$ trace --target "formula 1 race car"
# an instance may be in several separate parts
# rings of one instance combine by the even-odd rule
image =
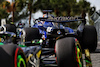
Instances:
[[[23,28],[22,31],[21,37],[20,41],[16,42],[17,40],[15,33],[16,33],[15,28],[16,28],[15,26],[11,24],[5,25],[6,28],[6,31],[4,31],[5,28],[3,27],[1,27],[2,33],[0,33],[1,42],[0,49],[1,53],[0,54],[0,62],[1,66],[6,67],[43,67],[47,65],[48,64],[57,64],[58,67],[83,67],[83,64],[82,53],[85,53],[86,66],[89,67],[91,67],[92,66],[90,57],[89,52],[89,51],[91,52],[95,51],[95,50],[97,46],[97,35],[96,30],[94,26],[85,26],[85,24],[83,21],[78,28],[76,32],[71,33],[67,32],[65,32],[65,29],[60,29],[59,24],[58,28],[59,27],[58,29],[53,29],[50,34],[48,32],[47,37],[47,38],[44,42],[43,40],[41,37],[43,34],[40,34],[39,29],[37,28],[30,28],[32,27],[27,28]],[[58,24],[63,23],[78,21],[82,20],[84,20],[79,17],[56,17],[52,18],[53,17],[49,18],[40,18],[41,21],[44,21],[58,23]],[[48,42],[48,39],[52,39],[53,40],[55,44],[52,48],[48,47],[44,47],[48,44],[46,43],[45,44],[43,48],[43,43],[45,42]],[[55,56],[56,60],[50,60],[50,63],[46,63],[49,61],[44,59],[48,57],[50,58],[51,55]],[[15,44],[10,44],[13,43],[17,43],[17,45]],[[53,42],[52,41],[50,45],[52,45]],[[12,35],[13,34],[15,35]]]
[[[33,37],[32,36],[33,42],[32,40],[28,41],[29,37],[27,40],[27,37],[26,38],[27,42],[25,42],[21,39],[22,42],[19,41],[17,44],[13,44],[17,42],[14,41],[17,41],[16,35],[14,31],[16,30],[15,27],[16,29],[15,25],[11,24],[7,24],[7,26],[6,24],[4,28],[4,25],[2,28],[1,26],[0,39],[0,51],[1,49],[0,53],[1,51],[0,57],[1,61],[0,62],[2,63],[0,63],[2,67],[31,67],[36,66],[34,67],[39,67],[40,64],[39,61],[41,53],[41,48],[40,43],[42,43],[42,40],[40,38],[41,35],[40,34],[36,34],[38,33],[38,29],[28,28],[23,29],[28,32],[28,31],[32,30],[30,31],[32,31],[31,34],[35,31],[35,33],[33,35],[37,36],[35,38]],[[29,36],[29,34],[27,33],[26,36]],[[6,31],[4,31],[5,27],[6,27]],[[36,38],[36,40],[34,39]]]
[[[50,48],[54,48],[55,42],[55,40],[53,40],[54,38],[47,35],[49,35],[53,33],[57,33],[53,30],[58,30],[59,28],[62,29],[62,30],[64,34],[67,33],[73,33],[74,32],[73,29],[72,29],[68,27],[63,26],[60,22],[60,24],[58,23],[48,22],[44,21],[40,21],[40,17],[39,19],[36,19],[34,23],[33,28],[38,28],[40,33],[42,34],[42,38],[47,42],[45,42],[46,44],[45,45]],[[58,33],[59,34],[60,34],[59,30]]]
[[[49,38],[49,42],[51,38],[54,41],[49,43],[52,43],[50,44],[48,45],[54,45],[53,49],[54,48],[55,48],[56,60],[59,67],[65,67],[69,66],[71,67],[75,67],[80,66],[78,67],[83,67],[82,59],[82,55],[81,54],[85,52],[85,55],[88,56],[88,60],[90,64],[91,62],[90,63],[89,53],[87,49],[89,49],[90,52],[96,51],[95,50],[97,46],[97,34],[96,30],[94,26],[85,26],[85,24],[84,19],[83,19],[80,17],[51,17],[47,18],[40,18],[41,21],[51,22],[56,23],[58,23],[58,29],[53,29],[53,31],[49,34],[47,34],[47,41]],[[63,23],[72,22],[74,23],[76,21],[82,21],[82,22],[79,26],[77,30],[77,31],[71,33],[69,32],[65,32],[65,29],[61,29],[59,24]],[[54,42],[56,43],[53,44],[53,42]],[[70,28],[69,30],[71,30]],[[90,66],[91,67],[91,63]],[[87,66],[89,66],[88,64]]]

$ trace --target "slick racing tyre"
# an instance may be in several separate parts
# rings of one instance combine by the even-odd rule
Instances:
[[[6,29],[7,32],[12,32],[16,34],[16,26],[13,24],[7,24],[5,25]],[[16,40],[16,36],[12,38],[12,42],[15,44],[17,44]]]
[[[8,44],[6,45],[0,45],[0,66],[3,67],[27,67],[26,59],[24,54],[20,47],[13,45]]]
[[[59,67],[83,67],[82,57],[82,53],[80,45],[78,41],[76,40],[75,42],[75,38],[71,37],[65,37],[67,38],[60,39],[56,41],[55,51],[56,53],[56,58],[58,66]]]
[[[5,27],[6,27],[6,31],[11,32],[17,33],[16,32],[16,26],[13,24],[6,24]]]
[[[28,27],[30,28],[24,28],[22,31],[22,38],[23,42],[31,41],[35,39],[40,39],[41,38],[41,34],[40,36],[38,28],[34,28]],[[25,44],[28,45],[30,44]]]
[[[97,44],[97,34],[96,30],[94,26],[85,26],[83,30],[82,37],[81,39],[80,37],[80,42],[82,49],[89,49],[90,52],[92,52],[96,50]]]

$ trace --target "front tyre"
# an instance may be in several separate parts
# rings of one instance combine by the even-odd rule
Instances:
[[[17,46],[13,44],[8,44],[6,45],[1,45],[0,48],[0,63],[1,67],[27,67],[26,59],[24,54],[20,47]]]
[[[83,50],[85,49],[89,49],[90,52],[94,52],[96,50],[97,44],[97,32],[94,26],[85,26],[83,30],[82,37],[79,39],[80,43],[81,46]]]
[[[76,44],[77,41],[75,41],[75,38],[71,37],[67,37],[62,39],[57,40],[56,44],[55,49],[57,60],[58,67],[83,67],[82,57],[82,53],[80,52],[82,52],[80,47],[79,44]]]

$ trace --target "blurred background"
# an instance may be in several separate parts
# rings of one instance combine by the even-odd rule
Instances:
[[[55,16],[82,16],[84,15],[86,19],[87,23],[87,25],[94,25],[94,21],[92,19],[91,21],[91,16],[93,15],[95,11],[99,11],[100,7],[99,8],[100,4],[99,5],[100,1],[98,0],[0,0],[0,20],[2,19],[6,19],[7,21],[7,23],[13,22],[16,23],[20,22],[28,24],[26,25],[29,26],[29,22],[31,27],[33,25],[33,21],[38,18],[43,16],[43,14],[42,10],[52,10],[51,14]],[[73,28],[78,28],[76,27],[80,24],[78,23],[73,23],[75,24],[71,24],[72,29]]]

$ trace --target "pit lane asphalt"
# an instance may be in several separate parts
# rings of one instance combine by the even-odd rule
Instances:
[[[96,53],[91,53],[90,56],[91,54],[92,66],[95,67],[100,67],[100,42],[99,40],[97,48],[95,52]]]

